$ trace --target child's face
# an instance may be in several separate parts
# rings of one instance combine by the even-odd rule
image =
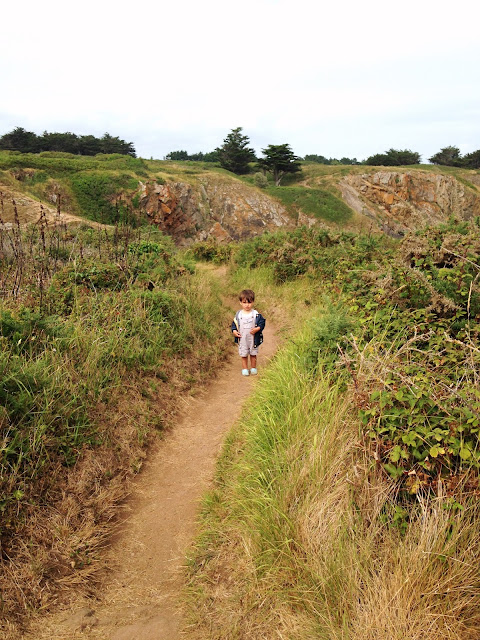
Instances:
[[[244,299],[240,301],[242,302],[241,303],[242,307],[246,312],[250,312],[253,306],[253,302],[249,302],[248,300]]]

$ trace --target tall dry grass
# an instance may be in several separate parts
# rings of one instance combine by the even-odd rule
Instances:
[[[435,497],[419,496],[413,499],[408,518],[398,503],[394,485],[368,456],[350,394],[341,391],[323,371],[312,372],[309,350],[312,337],[309,329],[303,331],[287,344],[264,375],[239,424],[229,438],[218,467],[215,489],[205,498],[200,533],[188,562],[189,637],[229,640],[256,640],[267,638],[339,640],[408,639],[417,638],[474,640],[480,630],[479,504],[460,492],[454,501],[441,493]]]
[[[19,637],[23,624],[36,612],[60,603],[73,590],[96,591],[103,575],[102,549],[111,534],[117,506],[128,491],[129,479],[141,468],[147,447],[170,422],[178,404],[178,397],[207,378],[216,364],[204,344],[219,352],[230,339],[225,329],[230,313],[221,306],[220,285],[210,273],[191,273],[173,254],[173,245],[160,237],[142,237],[129,231],[124,238],[98,231],[63,231],[58,259],[48,236],[44,248],[41,231],[6,229],[0,250],[5,298],[0,306],[0,396],[6,405],[0,409],[0,485],[2,518],[0,524],[0,565],[1,615]],[[45,259],[45,280],[42,292],[34,288],[37,259]],[[21,273],[15,252],[21,239],[23,249]],[[129,272],[122,268],[127,260]],[[19,281],[19,288],[9,286]]]

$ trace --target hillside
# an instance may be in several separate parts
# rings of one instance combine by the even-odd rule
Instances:
[[[428,223],[437,224],[454,216],[466,220],[480,215],[480,175],[478,171],[424,166],[410,168],[386,169],[358,166],[303,165],[302,174],[288,177],[281,188],[270,184],[264,189],[255,187],[255,175],[238,177],[209,163],[145,160],[116,155],[89,158],[57,153],[27,154],[4,152],[0,154],[0,189],[3,193],[1,215],[5,223],[14,220],[14,199],[20,223],[39,219],[41,204],[50,218],[60,211],[68,222],[83,220],[104,224],[127,223],[136,226],[151,223],[174,238],[177,244],[187,244],[212,238],[220,242],[244,240],[268,231],[318,225],[332,229],[381,231],[399,237]]]
[[[479,520],[480,418],[478,337],[480,329],[479,249],[478,221],[438,225],[398,240],[303,229],[242,243],[232,277],[238,288],[246,279],[270,305],[269,318],[280,301],[282,317],[295,323],[243,415],[227,439],[211,491],[204,498],[199,536],[188,560],[188,637],[197,640],[258,640],[277,637],[300,640],[477,640],[480,627]]]
[[[156,162],[155,183],[148,181],[149,163],[113,158],[66,159],[53,169],[21,169],[30,176],[19,181],[8,168],[2,175],[9,188],[17,179],[24,195],[57,183],[60,202],[105,224],[115,216],[133,224],[95,228],[44,223],[28,227],[0,225],[0,321],[1,533],[0,586],[6,629],[13,640],[39,612],[58,611],[80,592],[89,602],[98,603],[108,574],[105,554],[120,503],[151,448],[175,429],[175,413],[208,379],[221,377],[221,363],[233,348],[229,328],[232,312],[223,301],[246,286],[253,287],[271,328],[276,318],[286,339],[269,372],[258,376],[259,395],[245,406],[249,421],[229,435],[211,496],[206,498],[204,528],[190,561],[191,637],[244,640],[272,637],[276,628],[290,638],[371,638],[471,640],[478,637],[478,517],[479,425],[480,219],[471,208],[457,206],[455,220],[443,204],[449,222],[398,239],[370,232],[380,223],[347,207],[336,195],[344,178],[379,193],[380,170],[305,167],[302,182],[256,190],[253,176],[238,180],[214,168],[179,166]],[[233,244],[198,243],[185,250],[152,225],[141,225],[142,182],[154,203],[180,183],[192,197],[203,189],[213,203],[214,183],[223,198],[259,192],[263,203],[280,196],[295,226],[297,212],[301,226]],[[427,181],[428,170],[400,170],[381,187],[397,196],[413,194],[413,177]],[[207,256],[230,264],[218,278],[192,261]],[[163,202],[159,216],[184,215],[187,201]],[[374,212],[380,218],[388,209],[383,195]],[[435,184],[448,184],[440,175],[434,171]],[[464,193],[476,195],[472,185]]]

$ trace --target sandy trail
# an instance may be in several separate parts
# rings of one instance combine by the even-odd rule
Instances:
[[[20,225],[22,226],[39,222],[43,211],[47,225],[77,224],[86,225],[96,228],[108,228],[109,226],[69,213],[63,212],[59,214],[55,208],[45,203],[35,200],[27,195],[0,184],[0,199],[3,204],[0,208],[0,217],[3,224],[0,221],[0,231],[2,228],[11,229],[15,220],[15,208],[16,208]]]
[[[112,569],[100,601],[76,601],[69,611],[59,612],[45,621],[27,638],[65,640],[176,640],[181,637],[182,621],[179,598],[182,587],[182,567],[187,549],[195,534],[195,523],[201,497],[211,483],[217,458],[225,435],[240,416],[243,405],[261,376],[262,369],[275,352],[278,341],[277,331],[268,318],[265,333],[265,341],[259,352],[259,377],[242,377],[239,356],[234,346],[227,362],[221,364],[217,376],[195,397],[186,399],[176,424],[158,445],[136,480],[133,492],[127,504],[128,514],[107,554]]]

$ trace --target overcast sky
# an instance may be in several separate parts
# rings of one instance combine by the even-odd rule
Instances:
[[[443,147],[455,144],[464,154],[480,148],[480,0],[403,0],[395,3],[384,0],[331,0],[327,3],[311,0],[161,0],[151,3],[146,0],[84,0],[77,4],[59,0],[24,0],[20,3],[6,3],[1,10],[0,65],[0,136],[19,126],[39,134],[56,131],[100,136],[107,132],[135,145],[137,156],[162,159],[169,151],[208,152],[221,145],[229,130],[241,126],[259,155],[266,145],[289,143],[296,155],[318,154],[330,157],[355,157],[360,160],[390,148],[418,150],[424,161]]]

